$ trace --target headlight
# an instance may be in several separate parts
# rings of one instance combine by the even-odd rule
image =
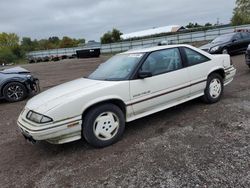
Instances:
[[[29,111],[26,117],[28,119],[31,121],[32,121],[36,123],[42,123],[40,124],[44,123],[48,123],[53,121],[53,119],[47,116],[37,113],[33,111]]]
[[[212,48],[211,47],[210,52],[214,52],[218,50],[219,50],[219,46],[217,46]]]

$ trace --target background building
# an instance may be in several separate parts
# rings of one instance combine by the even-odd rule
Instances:
[[[181,30],[185,30],[186,28],[182,26],[176,25],[170,25],[172,26],[167,26],[154,28],[140,31],[121,35],[121,38],[125,40],[128,39],[132,38],[136,38],[148,36],[164,33],[177,32]]]

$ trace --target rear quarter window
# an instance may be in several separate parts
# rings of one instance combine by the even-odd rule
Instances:
[[[201,54],[200,53],[193,50],[189,48],[184,48],[184,51],[186,55],[187,61],[188,66],[192,66],[195,65],[209,61],[211,60],[207,57]]]

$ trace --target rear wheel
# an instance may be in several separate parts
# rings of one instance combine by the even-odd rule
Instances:
[[[83,127],[83,135],[87,142],[91,145],[95,147],[105,147],[111,145],[115,143],[122,137],[125,127],[125,120],[124,115],[120,108],[118,106],[111,104],[102,104],[104,105],[97,106],[93,108],[88,112],[84,118]]]
[[[219,101],[223,93],[224,86],[223,84],[223,80],[222,78],[219,74],[215,73],[214,73],[209,76],[207,81],[207,85],[205,89],[203,98],[204,102],[208,103],[209,104],[215,103]]]
[[[24,85],[18,82],[10,82],[12,83],[8,83],[3,89],[3,95],[6,100],[10,102],[15,102],[20,101],[26,98],[28,94],[27,91],[27,90]]]

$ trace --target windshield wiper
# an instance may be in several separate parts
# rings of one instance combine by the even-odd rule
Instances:
[[[108,78],[103,80],[107,81],[121,81],[123,79],[113,78]]]

